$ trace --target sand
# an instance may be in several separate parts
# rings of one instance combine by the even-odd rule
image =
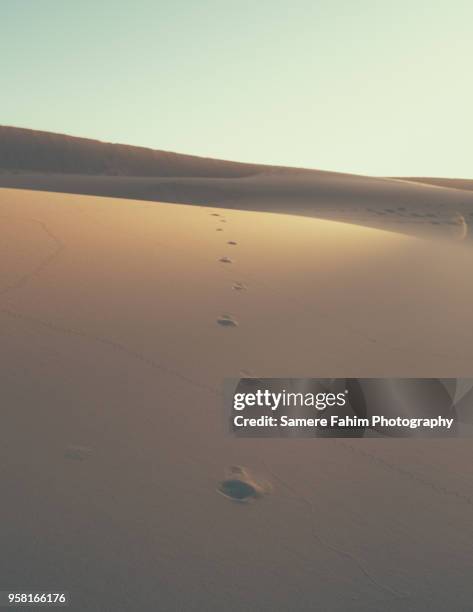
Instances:
[[[364,221],[354,214],[354,224],[275,212],[268,199],[266,211],[236,210],[214,201],[192,206],[0,188],[0,305],[2,340],[2,426],[0,433],[2,552],[2,588],[60,588],[71,591],[73,611],[227,610],[296,611],[462,610],[471,608],[471,544],[473,532],[472,446],[469,440],[235,440],[225,433],[221,390],[223,378],[241,376],[472,376],[473,334],[471,320],[473,252],[460,224],[445,223],[458,209],[465,218],[472,193],[410,184],[408,194],[419,194],[408,211],[440,215],[442,201],[447,209],[435,238],[420,238],[401,232],[363,226]],[[270,493],[247,504],[235,503],[217,491],[231,466],[239,466],[270,486]],[[377,204],[390,209],[396,181],[381,181],[387,200]],[[238,195],[248,209],[256,208],[254,198]],[[377,189],[362,182],[360,194]],[[238,325],[218,324],[227,316]]]
[[[444,187],[465,190],[469,191],[473,190],[473,179],[457,179],[434,177],[401,177],[400,180],[413,182],[417,182],[427,184],[434,186]]]

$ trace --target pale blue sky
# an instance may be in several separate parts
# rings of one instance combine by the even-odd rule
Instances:
[[[197,1],[187,0],[0,0],[0,123],[214,157],[380,175],[429,175],[473,178],[473,86],[471,77],[473,52],[473,3],[469,0],[305,0]]]

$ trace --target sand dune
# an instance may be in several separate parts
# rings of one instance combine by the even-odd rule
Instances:
[[[4,492],[0,513],[3,529],[2,582],[17,588],[55,586],[72,591],[74,611],[185,610],[338,611],[421,610],[469,609],[472,595],[465,586],[471,568],[472,502],[471,441],[351,440],[236,440],[224,434],[221,388],[223,377],[238,377],[243,370],[253,376],[471,376],[473,337],[471,321],[473,251],[463,242],[439,242],[339,222],[236,208],[276,207],[253,194],[270,187],[254,178],[245,180],[249,195],[235,203],[230,186],[214,208],[0,188],[0,283],[2,331],[2,421],[0,451]],[[330,196],[332,204],[359,186],[356,206],[384,194],[402,207],[416,194],[419,208],[447,216],[469,203],[470,194],[387,181],[354,179]],[[270,482],[271,493],[247,505],[232,503],[216,490],[231,465],[245,466],[258,482]],[[319,188],[326,196],[334,187],[328,176]],[[220,325],[220,318],[231,317],[238,325]],[[301,198],[299,215],[310,205]]]
[[[6,126],[0,126],[0,168],[16,171],[23,171],[65,173],[92,175],[98,174],[128,176],[153,176],[238,177],[251,175],[263,171],[267,166],[219,160],[155,150],[147,148],[105,142],[53,133]]]
[[[463,585],[470,566],[472,484],[470,441],[349,440],[246,440],[227,437],[223,425],[222,380],[227,377],[355,377],[398,376],[471,377],[473,334],[471,324],[473,250],[470,243],[473,203],[470,182],[457,179],[381,178],[219,161],[12,128],[0,128],[0,207],[3,410],[0,451],[5,494],[0,514],[4,526],[1,580],[12,588],[55,586],[72,591],[74,612],[148,610],[374,611],[422,610],[469,609],[471,596]],[[222,481],[237,469],[247,475],[255,503],[237,506],[222,494]]]
[[[4,187],[154,201],[194,204],[243,210],[279,213],[340,221],[417,236],[455,237],[470,240],[468,228],[473,220],[473,196],[468,181],[432,179],[433,185],[427,184],[430,179],[402,179],[380,178],[320,171],[246,164],[201,158],[64,136],[15,128],[0,128],[0,186]]]

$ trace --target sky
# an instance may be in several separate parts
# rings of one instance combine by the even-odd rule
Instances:
[[[80,0],[0,0],[0,123],[217,158],[376,175],[407,176],[440,176],[473,178],[473,83],[471,66],[473,55],[473,2],[469,0],[238,0]]]

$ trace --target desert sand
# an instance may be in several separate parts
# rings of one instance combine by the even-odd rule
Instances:
[[[58,588],[71,591],[73,611],[187,610],[230,611],[421,611],[468,610],[471,606],[471,545],[473,533],[472,450],[471,440],[235,440],[226,434],[221,390],[224,377],[472,376],[473,332],[471,321],[473,251],[468,239],[468,222],[473,196],[465,190],[429,186],[391,179],[345,178],[324,172],[316,179],[302,173],[291,178],[265,175],[235,179],[179,179],[195,205],[156,202],[165,179],[122,177],[61,177],[79,186],[65,188],[56,176],[35,175],[34,189],[93,192],[139,198],[135,200],[6,188],[0,189],[1,244],[0,279],[2,334],[2,421],[0,450],[2,475],[2,583],[10,588]],[[260,482],[269,482],[272,492],[247,504],[236,504],[219,493],[218,484],[232,466],[242,466]],[[33,180],[10,172],[2,174],[2,184]]]

